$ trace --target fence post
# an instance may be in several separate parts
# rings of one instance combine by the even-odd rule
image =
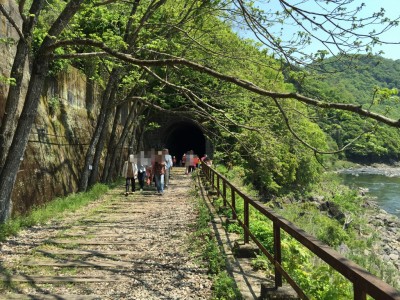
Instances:
[[[232,216],[235,221],[237,219],[236,210],[235,193],[235,191],[232,185],[231,188],[231,197],[232,211],[233,215]]]
[[[219,198],[220,194],[220,177],[218,173],[217,175],[217,195]]]
[[[243,199],[244,203],[244,226],[248,229],[244,230],[244,242],[245,244],[249,243],[249,232],[248,234],[249,226],[249,202],[245,198]]]
[[[366,300],[367,298],[367,296],[365,292],[357,283],[353,283],[354,299],[355,300]]]
[[[274,260],[281,265],[282,262],[281,257],[281,239],[280,228],[278,224],[274,220],[273,224],[274,244]],[[281,274],[275,266],[275,288],[281,287],[282,285],[282,276]]]
[[[222,191],[223,195],[222,193],[223,199],[225,201],[224,203],[226,202],[227,198],[226,200],[226,182],[223,178],[223,193]],[[223,205],[226,206],[225,204]]]

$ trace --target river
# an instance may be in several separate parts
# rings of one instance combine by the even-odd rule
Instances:
[[[348,186],[367,188],[369,191],[369,195],[376,197],[376,201],[379,206],[387,212],[395,215],[400,218],[400,168],[383,168],[364,167],[360,168],[341,170],[338,175],[342,178],[344,184]]]

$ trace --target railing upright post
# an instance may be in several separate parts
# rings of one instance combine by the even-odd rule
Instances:
[[[222,195],[223,197],[223,199],[226,203],[227,198],[226,200],[226,182],[227,181],[223,180],[223,187],[222,185],[223,189]]]
[[[277,222],[273,222],[274,243],[274,260],[281,265],[282,261],[281,256],[281,237],[280,228]],[[281,287],[282,285],[282,275],[276,267],[275,268],[275,288]]]
[[[366,292],[356,283],[353,283],[354,299],[355,300],[366,300],[367,298]]]
[[[217,195],[219,198],[220,194],[220,177],[218,173],[217,175]]]
[[[215,187],[215,181],[214,183],[215,179],[215,172],[214,171],[210,171],[212,172],[211,180],[212,178],[211,182],[212,180],[212,189],[216,188]]]
[[[244,231],[244,242],[245,244],[249,243],[249,235],[248,231],[250,226],[249,225],[249,202],[245,198],[243,199],[244,203],[244,224],[247,229],[245,230]]]
[[[231,186],[231,197],[232,211],[233,209],[232,214],[233,214],[232,216],[235,221],[237,219],[236,210],[235,192],[235,191],[233,187],[234,186]]]

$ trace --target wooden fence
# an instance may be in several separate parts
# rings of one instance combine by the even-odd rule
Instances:
[[[232,215],[233,219],[237,220],[244,231],[244,242],[249,243],[250,239],[257,245],[260,250],[269,260],[274,265],[275,281],[275,288],[282,286],[282,279],[285,278],[286,280],[298,294],[301,299],[309,299],[295,281],[291,278],[286,270],[282,266],[281,230],[283,230],[288,234],[345,277],[353,284],[354,296],[354,300],[366,300],[368,295],[378,300],[394,299],[400,300],[400,292],[367,271],[353,262],[347,259],[331,248],[307,233],[297,227],[292,223],[277,214],[271,209],[267,207],[262,203],[253,199],[242,192],[232,184],[223,176],[212,168],[203,163],[202,170],[208,180],[217,192],[218,196],[222,197],[224,206],[229,206],[232,211]],[[273,254],[269,253],[265,247],[260,242],[250,230],[250,207],[252,207],[265,216],[273,222]],[[236,209],[236,203],[239,197],[242,199],[244,208],[243,219],[239,220]],[[227,199],[227,190],[230,189],[230,199]]]

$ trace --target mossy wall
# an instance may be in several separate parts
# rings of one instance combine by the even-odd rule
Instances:
[[[17,176],[17,180],[12,195],[13,215],[27,212],[32,206],[40,205],[49,201],[55,197],[62,196],[77,190],[77,184],[82,168],[87,147],[94,129],[95,122],[94,118],[98,112],[99,90],[83,74],[73,67],[70,67],[55,78],[48,78],[44,89],[35,123],[32,127],[27,148]],[[19,37],[15,29],[1,13],[0,15],[0,125],[4,114],[9,86],[9,79]],[[15,0],[0,0],[0,2],[15,22],[20,28],[22,23]],[[17,118],[21,110],[30,77],[28,63],[26,63],[22,90]]]
[[[76,191],[86,152],[95,124],[94,120],[89,116],[96,115],[97,106],[93,106],[91,111],[86,110],[86,100],[87,88],[92,88],[98,97],[96,87],[87,86],[86,77],[74,68],[70,67],[67,71],[60,73],[57,78],[48,79],[43,94],[35,123],[31,130],[29,141],[23,160],[21,164],[13,194],[13,214],[23,213],[33,206],[42,204],[56,197],[65,195]]]

